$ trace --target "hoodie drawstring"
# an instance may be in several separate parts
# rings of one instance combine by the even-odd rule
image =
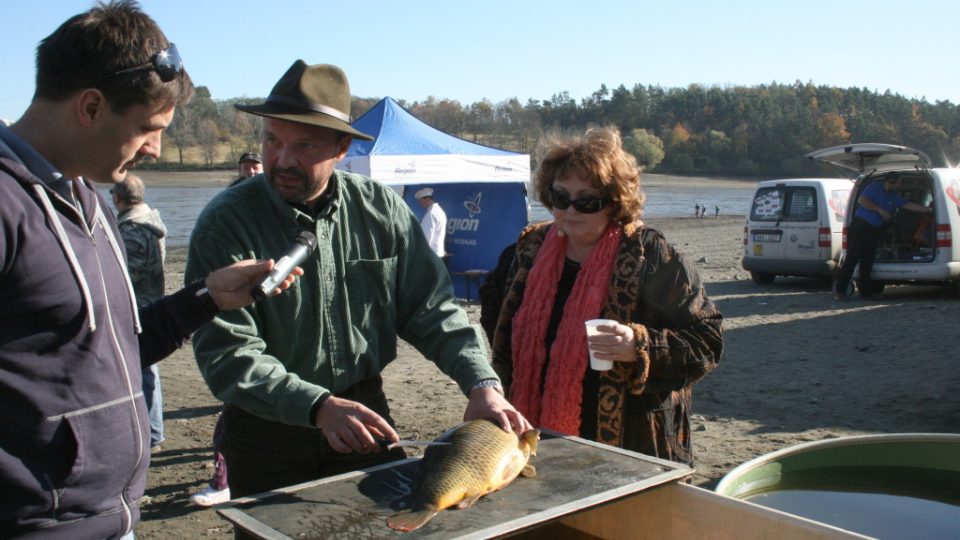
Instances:
[[[138,334],[142,333],[139,317],[139,310],[136,301],[136,297],[126,264],[120,246],[98,204],[95,210],[95,220],[105,232],[109,243],[119,264],[123,269],[123,275],[131,305],[136,333]]]
[[[83,271],[68,238],[58,214],[53,207],[43,185],[35,183],[32,187],[37,194],[45,210],[55,229],[57,238],[79,283],[84,302],[87,310],[89,331],[93,333],[96,329],[94,305],[91,292]]]

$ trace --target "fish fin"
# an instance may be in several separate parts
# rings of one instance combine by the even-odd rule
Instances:
[[[523,467],[519,475],[526,478],[530,478],[536,476],[536,468],[532,465],[528,464]]]
[[[520,440],[528,447],[530,455],[536,455],[537,451],[538,443],[541,433],[539,429],[531,429],[520,435]]]
[[[466,498],[456,505],[456,509],[465,509],[470,507],[478,501],[483,494],[477,494],[475,495],[466,497]]]
[[[421,527],[437,515],[438,511],[429,508],[415,512],[411,511],[406,511],[395,514],[391,516],[387,519],[387,525],[393,529],[408,532],[413,531]]]

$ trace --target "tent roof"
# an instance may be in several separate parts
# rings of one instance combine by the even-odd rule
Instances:
[[[391,97],[385,97],[351,125],[358,130],[375,137],[375,141],[363,141],[354,139],[346,156],[459,154],[464,155],[493,155],[516,156],[520,154],[469,142],[438,130],[419,120],[400,106]]]

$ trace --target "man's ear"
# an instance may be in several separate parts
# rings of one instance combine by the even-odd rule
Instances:
[[[75,98],[75,109],[78,121],[81,127],[88,128],[98,121],[105,113],[108,106],[106,99],[100,91],[94,88],[82,90]]]
[[[338,161],[344,158],[349,148],[352,141],[352,136],[348,135],[343,135],[340,139],[338,143],[338,153],[336,157]]]

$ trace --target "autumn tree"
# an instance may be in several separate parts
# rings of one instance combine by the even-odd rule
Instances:
[[[547,129],[581,133],[590,125],[615,125],[624,135],[624,142],[647,168],[655,167],[672,172],[753,175],[801,175],[815,172],[814,166],[802,156],[814,149],[852,142],[882,142],[912,146],[939,160],[954,163],[960,158],[960,107],[948,101],[929,102],[905,97],[889,91],[880,93],[862,88],[838,88],[797,81],[791,84],[769,84],[723,87],[694,84],[674,89],[636,83],[630,88],[623,85],[611,89],[604,85],[578,102],[566,91],[560,91],[545,100],[531,98],[524,104],[514,97],[494,104],[486,99],[470,104],[429,96],[426,100],[410,104],[398,98],[398,103],[424,122],[451,135],[510,150],[532,153]],[[212,101],[208,88],[198,85],[195,99],[185,107],[179,107],[165,137],[168,146],[177,148],[179,162],[185,162],[188,149],[199,150],[203,163],[217,165],[216,145],[227,145],[232,155],[259,147],[261,124],[259,118],[233,110],[235,103],[262,103],[262,97]],[[352,97],[353,117],[362,115],[380,100],[372,97]]]
[[[623,143],[624,149],[635,157],[644,170],[650,170],[655,168],[664,158],[664,145],[662,140],[645,129],[638,128],[632,130],[629,135],[623,137]]]
[[[850,134],[846,128],[845,122],[839,114],[834,112],[829,112],[820,115],[817,121],[816,131],[817,131],[816,147],[826,147],[844,144],[849,142]]]

